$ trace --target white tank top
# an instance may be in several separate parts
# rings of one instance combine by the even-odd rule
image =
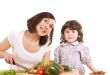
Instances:
[[[45,52],[47,51],[48,45],[45,45],[41,46],[40,50],[38,52],[34,53],[30,53],[24,49],[22,41],[23,36],[25,31],[18,32],[16,31],[11,31],[9,34],[8,38],[9,42],[10,43],[12,47],[13,53],[15,56],[15,62],[16,62],[25,66],[30,67],[34,64],[33,63],[41,61],[43,57]],[[20,68],[18,67],[16,66],[16,68]]]

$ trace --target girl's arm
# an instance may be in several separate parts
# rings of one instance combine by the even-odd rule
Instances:
[[[95,68],[92,63],[88,63],[86,64],[89,69],[94,73],[98,73],[101,74],[102,72],[102,74],[106,72],[99,70],[95,69]]]
[[[92,72],[97,73],[103,73],[105,72],[95,69],[95,68],[92,63],[91,56],[90,58],[90,53],[88,47],[83,47],[80,52],[81,56],[81,60],[82,64],[88,65],[87,66]]]
[[[92,63],[88,63],[86,64],[89,69],[94,72],[98,72],[97,71],[93,65]]]

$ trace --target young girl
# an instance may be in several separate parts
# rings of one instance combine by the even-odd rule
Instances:
[[[50,52],[51,52],[49,48],[50,43],[51,45],[53,33],[54,29],[55,19],[54,15],[49,12],[42,12],[40,13],[39,13],[27,20],[27,30],[17,31],[10,32],[10,33],[0,44],[0,58],[4,58],[6,62],[6,63],[11,64],[13,64],[13,60],[16,63],[18,63],[24,66],[29,67],[33,66],[33,64],[38,62],[42,60],[43,59],[48,60],[46,61],[50,60]],[[11,48],[12,46],[12,52],[13,50],[12,54],[7,52],[8,49]],[[22,69],[21,68],[15,65],[14,69],[18,70]]]
[[[81,74],[79,75],[84,75],[85,71],[83,65],[83,64],[87,65],[88,68],[92,71],[96,73],[102,72],[104,71],[99,71],[95,69],[91,61],[90,54],[89,56],[89,51],[88,47],[86,47],[83,43],[83,36],[82,27],[79,22],[78,22],[75,20],[69,20],[71,21],[67,21],[62,27],[61,32],[61,40],[60,44],[56,49],[55,47],[54,53],[55,57],[54,60],[58,63],[62,65],[67,65],[74,69],[75,69]]]

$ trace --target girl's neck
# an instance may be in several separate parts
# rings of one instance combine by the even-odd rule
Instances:
[[[78,42],[79,41],[76,41],[72,42],[66,42],[69,44],[77,44]]]

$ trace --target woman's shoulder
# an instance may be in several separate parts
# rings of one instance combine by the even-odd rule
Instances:
[[[11,30],[9,33],[9,35],[15,35],[19,33],[24,33],[26,31],[24,30]]]
[[[20,37],[24,32],[22,29],[21,31],[15,30],[11,30],[8,35],[8,39],[15,40],[15,39]]]

